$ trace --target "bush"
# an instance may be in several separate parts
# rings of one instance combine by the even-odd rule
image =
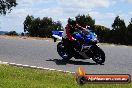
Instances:
[[[11,31],[7,33],[6,34],[6,35],[13,36],[18,36],[18,33],[15,31]]]
[[[22,32],[21,35],[22,36],[26,35]]]

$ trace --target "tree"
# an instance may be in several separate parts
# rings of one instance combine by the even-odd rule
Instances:
[[[95,21],[96,20],[92,19],[92,18],[89,14],[87,15],[79,15],[75,17],[78,24],[84,27],[88,25],[89,26],[93,29],[94,29]]]
[[[126,39],[128,44],[132,44],[132,19],[131,17],[131,22],[130,20],[128,27],[127,25],[126,37],[127,35]]]
[[[34,37],[39,37],[39,33],[40,25],[40,18],[39,17],[37,18],[32,20],[30,25],[29,26],[29,34],[33,36]]]
[[[115,19],[113,24],[112,25],[113,30],[122,30],[120,29],[125,30],[126,28],[126,26],[124,20],[120,19],[120,17],[118,15]]]
[[[29,32],[30,31],[30,27],[32,22],[34,19],[34,18],[35,17],[31,16],[28,15],[25,20],[23,24],[24,24],[24,32]]]
[[[54,30],[58,30],[59,31],[63,30],[62,23],[59,21],[55,22],[54,21],[53,26]]]
[[[52,30],[62,30],[62,25],[60,21],[55,22],[51,19],[53,18],[44,17],[43,19],[38,18],[40,17],[36,18],[32,17],[34,16],[30,16],[28,15],[25,20],[24,23],[24,32],[27,32],[30,36],[37,37],[51,37],[52,33]]]
[[[125,39],[126,35],[125,36],[126,32],[126,27],[125,23],[123,19],[120,19],[120,17],[118,15],[115,19],[113,25],[112,23],[112,28],[113,28],[111,32],[112,34],[111,39],[115,41],[112,41],[112,42],[120,44],[125,44],[126,43]]]
[[[99,41],[105,43],[105,42],[109,42],[110,34],[110,29],[105,27],[106,26],[96,25],[95,26],[95,31],[98,36]]]
[[[45,17],[41,20],[39,32],[39,37],[50,37],[51,35],[51,33],[50,33],[52,29],[53,22],[52,18]]]
[[[16,4],[16,0],[0,0],[0,14],[3,15],[1,14],[6,15],[7,12],[11,12],[12,8],[12,7],[16,7],[17,3]]]

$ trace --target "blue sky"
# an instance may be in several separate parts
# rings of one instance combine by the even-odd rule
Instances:
[[[13,8],[12,12],[8,14],[5,16],[0,16],[0,31],[12,31],[23,32],[23,23],[25,19],[25,18],[29,13],[29,15],[33,15],[34,17],[38,17],[42,18],[46,16],[48,17],[52,17],[54,21],[58,21],[58,20],[62,22],[63,26],[65,26],[68,18],[71,17],[73,18],[74,17],[79,14],[90,14],[90,17],[91,15],[93,19],[95,19],[97,25],[103,25],[110,28],[112,23],[113,23],[115,17],[118,15],[123,19],[125,20],[127,26],[132,16],[132,0],[15,0],[19,3],[18,4],[15,8]]]

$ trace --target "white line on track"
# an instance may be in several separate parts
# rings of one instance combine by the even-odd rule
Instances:
[[[46,68],[42,67],[32,66],[20,64],[13,63],[5,62],[0,61],[0,64],[5,64],[14,66],[23,67],[27,67],[31,68],[40,69],[46,70],[55,71],[67,73],[75,74],[75,72],[66,71],[53,69],[51,68]]]

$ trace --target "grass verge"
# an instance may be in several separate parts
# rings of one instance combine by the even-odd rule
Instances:
[[[25,68],[17,67],[6,65],[0,65],[0,88],[132,88],[132,83],[128,84],[91,84],[79,85],[76,83],[74,75],[69,73],[64,73],[53,71],[42,70],[36,69]]]

